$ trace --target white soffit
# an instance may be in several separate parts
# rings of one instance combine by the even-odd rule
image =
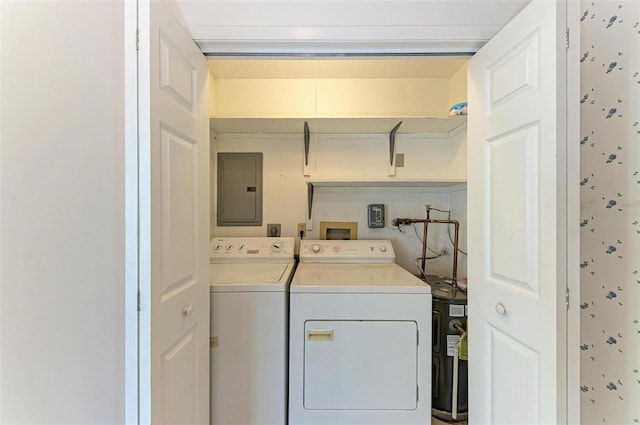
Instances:
[[[476,51],[531,0],[292,0],[177,0],[177,4],[195,40],[205,54],[220,56],[282,55],[332,56],[338,55],[395,54],[399,55],[422,54],[469,53]]]

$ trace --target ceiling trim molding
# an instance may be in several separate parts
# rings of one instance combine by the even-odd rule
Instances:
[[[408,56],[417,55],[472,54],[478,51],[500,28],[496,26],[430,27],[374,27],[370,26],[354,27],[242,27],[191,27],[194,39],[204,54],[210,56],[256,56],[273,55],[296,56],[351,56],[400,55]]]
[[[249,58],[255,57],[359,57],[394,56],[401,57],[424,56],[441,56],[464,57],[471,56],[484,45],[485,41],[400,41],[390,42],[378,41],[364,42],[344,40],[339,42],[297,41],[275,41],[271,40],[259,41],[195,40],[197,44],[205,55],[211,57],[232,57],[236,58],[245,57]]]

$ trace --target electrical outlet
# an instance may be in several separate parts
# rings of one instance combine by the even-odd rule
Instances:
[[[296,236],[302,237],[301,238],[301,239],[305,237],[306,235],[306,223],[298,223],[297,228],[297,232]]]
[[[279,224],[267,224],[267,236],[270,237],[280,237],[281,235],[281,225]]]

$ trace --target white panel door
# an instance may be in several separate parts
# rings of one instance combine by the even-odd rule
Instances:
[[[578,202],[567,194],[567,98],[565,29],[567,20],[567,3],[559,1],[534,0],[469,61],[468,175],[469,299],[469,405],[470,423],[566,423],[566,363],[567,349],[565,293],[567,286],[567,268],[566,253],[570,243],[567,236],[566,211],[568,202]],[[567,84],[578,84],[577,78]]]
[[[140,178],[141,300],[140,325],[141,398],[140,422],[162,424],[207,424],[209,396],[209,291],[208,265],[209,199],[208,67],[206,60],[193,41],[189,32],[180,22],[166,1],[140,1],[139,6],[139,26],[140,36],[139,59]]]

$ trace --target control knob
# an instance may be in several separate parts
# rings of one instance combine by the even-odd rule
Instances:
[[[323,249],[322,245],[318,244],[314,244],[310,246],[310,252],[313,254],[320,254],[323,250]]]

